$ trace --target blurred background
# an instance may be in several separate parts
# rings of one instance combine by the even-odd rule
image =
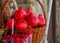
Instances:
[[[49,32],[48,37],[49,43],[53,42],[54,43],[60,43],[60,0],[53,0],[52,9],[51,13],[52,11],[51,16],[49,29]]]

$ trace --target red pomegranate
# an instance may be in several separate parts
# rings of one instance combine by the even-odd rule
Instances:
[[[6,22],[6,26],[11,29],[12,27],[12,19],[9,18]]]
[[[6,35],[8,36],[4,36],[4,39],[8,41],[12,39],[12,35]]]
[[[30,16],[31,13],[33,12],[31,8],[29,7],[26,12],[27,14],[26,20],[28,20]]]
[[[15,38],[19,37],[18,36],[18,34],[14,33],[12,36]]]
[[[16,21],[25,19],[26,15],[27,15],[25,11],[24,11],[22,7],[20,7],[20,9],[16,11],[15,10],[14,17],[14,18]]]
[[[31,12],[33,12],[31,8],[29,7],[26,12],[28,16]]]
[[[25,19],[27,15],[27,14],[23,9],[21,6],[19,10],[20,14],[19,12],[20,16],[20,19]]]
[[[27,22],[25,21],[18,21],[15,26],[17,28],[15,29],[23,30],[27,29]]]
[[[20,15],[19,14],[19,10],[16,10],[14,14],[14,18],[17,22],[19,19]]]
[[[28,24],[32,26],[33,27],[39,26],[38,25],[39,22],[38,19],[35,14],[36,13],[31,13],[29,19],[28,20]]]
[[[6,22],[6,26],[10,29],[12,29],[12,19],[10,17]],[[14,24],[15,26],[16,22],[14,19]]]
[[[24,43],[26,42],[22,39],[18,37],[15,39],[14,38],[14,43]]]
[[[43,16],[41,15],[43,14],[39,14],[39,18],[38,16],[39,22],[39,26],[44,26],[46,22]]]

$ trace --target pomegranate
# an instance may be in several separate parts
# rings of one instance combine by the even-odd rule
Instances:
[[[44,26],[46,22],[42,15],[43,14],[39,14],[39,18],[38,16],[39,22],[39,26]]]
[[[11,41],[12,37],[12,35],[6,35],[8,36],[4,36],[4,39],[8,41]]]
[[[12,36],[15,38],[19,37],[17,35],[19,34],[14,33]]]
[[[29,7],[26,12],[27,14],[26,20],[28,20],[31,13],[33,12],[31,8]]]
[[[27,15],[27,14],[23,9],[21,6],[19,10],[20,14],[19,12],[20,16],[20,19],[25,19]]]
[[[14,14],[14,18],[17,22],[19,19],[20,15],[19,14],[19,10],[16,10]]]
[[[12,19],[9,18],[6,22],[6,26],[11,29],[12,27]]]
[[[24,43],[26,42],[22,39],[18,37],[15,39],[14,38],[14,43]]]
[[[12,19],[10,17],[6,22],[6,27],[9,27],[7,28],[12,29]],[[15,26],[16,22],[14,19],[14,24]]]
[[[31,13],[29,19],[28,20],[28,24],[32,26],[33,27],[39,26],[38,25],[39,22],[38,19],[34,13]]]
[[[20,30],[24,30],[27,29],[27,22],[25,21],[18,21],[15,26],[16,28]]]
[[[31,8],[29,7],[26,12],[28,16],[31,12],[33,12]]]
[[[16,11],[15,10],[14,17],[14,18],[16,21],[25,19],[26,15],[27,15],[25,11],[24,11],[22,7],[20,7],[20,9]]]

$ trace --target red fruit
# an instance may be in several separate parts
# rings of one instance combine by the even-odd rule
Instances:
[[[18,37],[14,40],[14,43],[25,43],[24,40]]]
[[[38,18],[39,20],[39,26],[44,26],[46,22],[44,18],[43,19],[42,14],[40,14]]]
[[[25,18],[27,15],[25,11],[24,11],[22,7],[21,6],[19,10],[20,14],[19,12],[20,16],[20,19],[25,19]]]
[[[30,16],[31,13],[33,12],[31,8],[28,8],[26,12],[27,14],[26,20],[28,20]]]
[[[39,26],[38,25],[39,22],[38,19],[34,13],[31,13],[31,14],[28,20],[28,24],[32,26],[33,27]]]
[[[12,35],[8,35],[3,37],[5,38],[3,39],[7,40],[7,41],[12,39]]]
[[[21,8],[14,13],[14,18],[16,21],[25,19],[26,15],[27,15],[25,11],[24,11],[22,7],[19,7]]]
[[[6,26],[11,29],[12,27],[12,19],[8,19],[6,22]]]
[[[15,29],[23,30],[27,29],[27,22],[25,21],[18,21],[18,23],[16,23],[15,27],[17,28]]]
[[[14,14],[14,18],[16,21],[19,20],[20,15],[19,12],[20,14],[19,10],[16,10]]]
[[[12,19],[10,17],[6,22],[6,26],[10,29],[12,29]],[[14,19],[14,24],[15,26],[16,22]]]
[[[28,8],[26,12],[28,16],[31,12],[33,12],[31,8]]]
[[[14,27],[16,23],[16,20],[14,20]]]
[[[19,37],[17,35],[19,34],[13,34],[13,37],[15,38]]]
[[[8,39],[12,39],[12,35],[8,35],[7,38]]]

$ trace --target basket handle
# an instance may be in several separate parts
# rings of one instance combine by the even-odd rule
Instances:
[[[42,9],[44,15],[45,21],[46,19],[46,12],[44,7],[42,3],[38,0],[36,0],[40,5]]]
[[[6,1],[3,7],[1,12],[2,18],[2,30],[4,28],[4,24],[3,20],[4,12],[6,5],[8,2],[8,0],[6,0]]]

